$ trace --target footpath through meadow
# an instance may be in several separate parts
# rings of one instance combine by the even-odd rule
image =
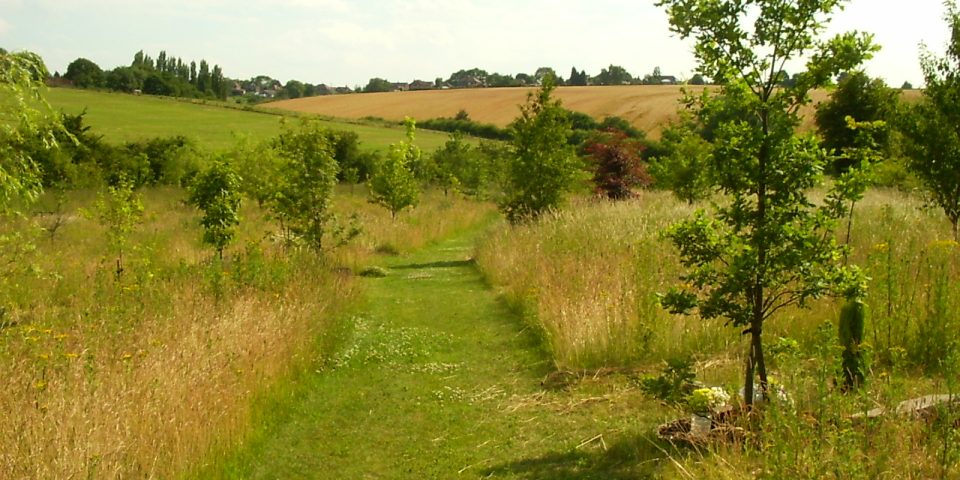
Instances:
[[[388,259],[386,277],[366,279],[366,307],[352,319],[352,329],[327,367],[300,380],[302,389],[280,423],[272,427],[229,462],[222,476],[233,478],[403,479],[408,478],[636,478],[650,475],[659,468],[661,452],[649,441],[650,424],[641,424],[636,412],[638,396],[627,382],[588,377],[565,387],[552,376],[550,361],[518,317],[484,283],[471,258],[477,231],[460,235],[407,256]]]

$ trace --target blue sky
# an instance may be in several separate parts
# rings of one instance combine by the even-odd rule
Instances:
[[[689,78],[696,68],[689,44],[670,35],[666,15],[649,0],[232,0],[0,0],[0,46],[10,50],[33,50],[45,58],[49,69],[63,72],[72,60],[84,56],[106,69],[129,64],[135,51],[142,49],[154,57],[161,50],[188,60],[204,59],[222,66],[227,77],[247,78],[264,73],[285,82],[290,79],[333,85],[363,85],[373,76],[399,81],[445,77],[458,69],[477,67],[502,73],[532,72],[542,66],[554,67],[565,78],[573,65],[594,75],[609,64],[621,65],[637,77],[659,66],[664,73]],[[926,42],[934,52],[941,52],[948,38],[941,0],[851,0],[831,25],[830,32],[858,30],[874,33],[883,50],[867,66],[868,72],[898,86],[906,80],[918,85],[922,79],[917,60],[920,42]]]

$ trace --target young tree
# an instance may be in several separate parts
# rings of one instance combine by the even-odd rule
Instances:
[[[645,146],[638,140],[630,138],[624,133],[617,130],[608,130],[596,134],[586,142],[585,152],[593,165],[593,182],[597,193],[603,195],[612,200],[621,200],[629,198],[634,195],[633,189],[637,187],[647,187],[653,182],[647,171],[641,155]]]
[[[924,72],[926,87],[923,91],[923,100],[907,110],[907,114],[899,122],[899,126],[905,137],[905,149],[909,159],[909,167],[924,184],[933,201],[942,208],[951,223],[954,239],[960,242],[960,131],[956,130],[960,122],[960,14],[953,0],[946,2],[947,10],[945,18],[951,29],[952,34],[945,57],[940,58],[927,51],[921,56],[921,65]]]
[[[214,162],[194,180],[189,189],[189,202],[203,212],[203,216],[200,222],[204,229],[202,241],[215,249],[220,260],[223,260],[223,250],[231,243],[235,236],[235,228],[240,222],[239,211],[241,203],[241,195],[240,191],[241,179],[229,163],[219,159]]]
[[[763,352],[762,332],[765,322],[780,310],[790,306],[804,306],[808,300],[839,291],[859,289],[862,282],[857,270],[841,265],[842,250],[831,234],[836,219],[843,216],[849,204],[842,191],[831,193],[823,206],[815,206],[806,196],[809,189],[819,183],[825,158],[814,137],[797,137],[798,108],[809,101],[808,91],[826,84],[838,72],[854,69],[874,50],[867,35],[843,34],[823,43],[818,40],[831,14],[840,7],[840,0],[659,0],[657,5],[666,7],[672,30],[684,38],[695,38],[699,71],[723,85],[719,96],[708,99],[703,109],[721,115],[713,137],[712,169],[717,187],[729,198],[716,206],[713,219],[700,210],[692,219],[673,225],[667,234],[678,249],[687,272],[682,278],[686,283],[663,296],[662,303],[676,313],[688,313],[697,308],[702,318],[723,318],[750,336],[745,372],[745,400],[748,406],[753,405],[755,375],[759,374],[760,392],[766,396],[768,384]],[[778,87],[779,74],[788,61],[809,56],[806,70],[792,88]]]
[[[651,171],[657,187],[671,190],[675,197],[690,204],[708,197],[714,188],[710,175],[712,145],[702,137],[690,115],[681,115],[680,121],[665,128],[662,133],[661,146],[665,154],[651,160]]]
[[[140,195],[136,193],[132,182],[121,174],[116,185],[108,186],[105,192],[100,194],[95,206],[96,216],[100,224],[107,228],[108,243],[116,255],[116,268],[115,273],[117,281],[121,281],[125,271],[124,256],[127,249],[129,236],[142,221],[144,209]]]
[[[420,192],[419,186],[412,169],[413,164],[419,164],[422,154],[419,148],[414,144],[415,136],[415,121],[407,116],[404,122],[406,129],[406,140],[390,146],[389,153],[377,167],[368,183],[370,191],[370,201],[389,209],[394,220],[399,212],[408,207],[413,207],[417,205]]]
[[[295,236],[302,239],[318,253],[324,250],[326,236],[337,229],[337,219],[330,210],[339,169],[329,143],[329,133],[314,121],[304,120],[297,131],[286,127],[274,146],[284,161],[281,167],[279,184],[272,200],[271,209],[284,226]]]
[[[489,168],[485,158],[476,148],[464,141],[462,133],[456,132],[451,134],[447,142],[433,154],[434,181],[446,191],[450,189],[457,190],[467,195],[475,197],[481,196],[490,176]]]
[[[511,124],[513,159],[509,165],[504,191],[505,197],[500,204],[500,209],[512,223],[535,219],[544,213],[559,206],[572,186],[580,165],[573,148],[568,141],[573,132],[568,112],[562,108],[560,101],[550,97],[555,87],[552,78],[547,77],[537,93],[529,93],[526,104],[521,106],[521,115]]]
[[[817,109],[815,116],[818,131],[821,136],[821,145],[837,155],[832,166],[833,173],[842,173],[854,165],[851,158],[841,153],[846,149],[856,148],[860,132],[849,128],[846,118],[851,117],[859,122],[888,121],[896,110],[899,93],[889,87],[880,79],[871,79],[860,70],[847,75],[839,82],[836,90],[832,93],[829,101],[821,104]],[[881,150],[886,151],[889,141],[889,131],[885,128],[878,128],[870,131],[875,137],[875,143],[880,146]]]

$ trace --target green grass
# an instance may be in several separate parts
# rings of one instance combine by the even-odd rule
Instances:
[[[48,91],[47,98],[52,107],[70,114],[77,114],[87,109],[86,121],[93,131],[104,136],[107,141],[117,143],[163,136],[182,135],[195,140],[199,145],[215,150],[223,150],[234,144],[236,134],[246,135],[254,139],[266,139],[279,133],[281,116],[275,113],[235,108],[219,102],[204,103],[143,95],[139,96],[74,89],[54,88]],[[323,119],[322,123],[329,128],[357,132],[365,146],[371,149],[382,149],[405,138],[402,126],[370,125]],[[444,143],[449,136],[443,132],[420,131],[417,136],[417,143],[424,151],[432,151]]]
[[[239,451],[198,476],[204,478],[501,478],[602,479],[636,478],[657,473],[662,447],[652,437],[654,424],[648,422],[661,408],[640,396],[625,376],[589,376],[565,386],[544,378],[552,371],[551,362],[521,320],[485,285],[470,258],[475,231],[432,246],[412,255],[384,260],[388,273],[385,278],[365,279],[366,303],[350,320],[338,354],[297,381],[293,389],[261,406],[262,429]],[[635,413],[639,411],[649,412],[640,421]]]

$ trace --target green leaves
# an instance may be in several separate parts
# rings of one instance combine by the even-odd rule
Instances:
[[[909,168],[920,178],[934,202],[943,209],[952,225],[954,240],[960,241],[960,128],[960,29],[960,15],[953,1],[946,3],[948,12],[946,18],[953,34],[945,57],[938,58],[927,52],[920,58],[927,86],[923,93],[923,102],[907,108],[898,125],[905,138],[905,150],[909,158]]]
[[[26,145],[38,138],[45,149],[53,149],[57,147],[55,132],[63,131],[57,116],[43,99],[44,81],[47,71],[40,57],[31,53],[4,53],[0,54],[0,121],[0,214],[14,213],[17,201],[33,202],[42,191],[41,172]]]
[[[208,169],[199,174],[190,187],[189,192],[189,202],[204,213],[200,223],[204,227],[203,241],[214,248],[222,260],[224,248],[231,243],[235,236],[235,228],[240,222],[239,212],[241,201],[241,195],[240,191],[241,179],[229,163],[218,159],[212,163]]]
[[[408,117],[405,121],[407,140],[391,145],[387,157],[378,165],[374,174],[368,183],[371,196],[370,201],[383,206],[389,210],[394,218],[403,209],[416,206],[419,200],[420,188],[413,172],[413,166],[421,161],[422,151],[414,144],[415,136],[415,121]]]
[[[572,132],[571,124],[567,111],[562,108],[559,101],[552,99],[552,92],[555,88],[553,77],[546,76],[540,90],[535,94],[528,94],[527,103],[521,107],[521,114],[511,125],[514,158],[509,167],[505,189],[505,197],[500,204],[500,209],[512,223],[535,219],[544,213],[559,206],[572,186],[580,165],[573,147],[567,142]]]
[[[695,37],[700,72],[722,82],[721,94],[692,101],[703,138],[710,142],[710,180],[726,197],[713,206],[713,219],[702,212],[674,226],[666,234],[678,249],[687,272],[681,277],[684,284],[661,297],[661,303],[675,313],[692,313],[695,308],[703,318],[724,318],[737,327],[747,326],[752,337],[746,376],[746,402],[753,402],[754,365],[758,369],[762,390],[767,384],[761,336],[764,322],[782,308],[805,305],[808,300],[847,289],[857,282],[860,273],[841,264],[844,250],[831,236],[835,221],[849,210],[848,204],[862,194],[862,185],[852,178],[842,181],[823,207],[816,207],[807,197],[807,191],[819,184],[827,157],[813,137],[796,135],[799,107],[808,101],[808,90],[821,86],[840,70],[850,70],[873,52],[869,36],[850,33],[819,44],[817,38],[830,14],[840,5],[840,0],[661,0],[658,5],[667,7],[673,29],[683,37]],[[792,86],[781,88],[785,63],[814,51],[807,69]]]
[[[281,160],[278,174],[279,184],[274,191],[270,204],[271,211],[294,238],[303,241],[316,252],[323,252],[325,237],[336,220],[330,210],[339,169],[329,142],[330,133],[314,121],[303,120],[298,129],[286,127],[273,146]]]

